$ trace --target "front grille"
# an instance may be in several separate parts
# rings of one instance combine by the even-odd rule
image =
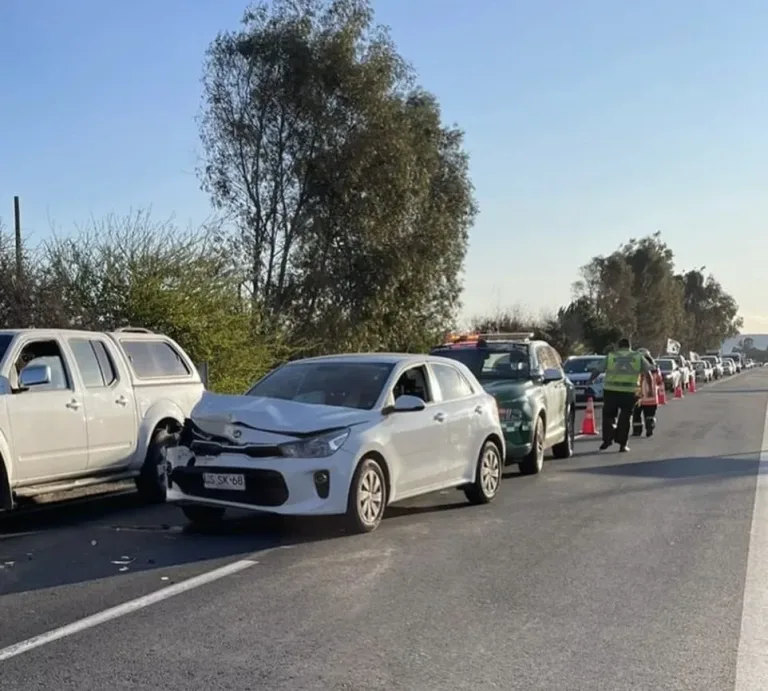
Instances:
[[[184,493],[192,496],[262,506],[275,507],[280,506],[288,500],[289,494],[287,486],[281,473],[273,470],[217,467],[207,466],[203,468],[197,467],[178,467],[173,470],[171,479]],[[212,473],[241,474],[245,476],[245,490],[206,489],[203,485],[203,472]]]
[[[272,445],[245,445],[241,446],[230,443],[222,443],[214,441],[208,441],[196,440],[190,443],[190,450],[197,455],[201,456],[216,457],[224,453],[242,455],[254,458],[270,458],[282,456],[279,447]]]

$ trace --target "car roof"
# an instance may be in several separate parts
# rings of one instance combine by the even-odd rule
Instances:
[[[286,364],[334,362],[345,363],[376,363],[395,364],[412,362],[415,364],[434,359],[422,354],[396,353],[383,353],[369,352],[367,353],[345,353],[317,356],[295,360]]]

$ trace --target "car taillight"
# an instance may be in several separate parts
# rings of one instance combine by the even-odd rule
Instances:
[[[496,421],[500,421],[500,416],[498,402],[496,398],[493,398],[492,407],[492,413]]]

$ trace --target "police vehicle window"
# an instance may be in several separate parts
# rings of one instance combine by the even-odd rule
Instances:
[[[547,346],[546,349],[551,359],[554,364],[554,367],[559,369],[562,368],[562,361],[558,352],[551,346]]]
[[[472,388],[460,372],[453,367],[448,365],[433,364],[432,368],[439,387],[442,394],[443,400],[453,400],[462,398],[473,395]]]
[[[106,385],[98,359],[90,341],[83,339],[69,339],[69,345],[73,352],[77,367],[80,373],[83,383],[86,388],[101,388]]]
[[[431,354],[462,362],[479,379],[483,380],[505,378],[519,378],[528,376],[530,367],[528,344],[507,343],[502,345],[493,345],[489,347],[463,347],[434,350]]]
[[[559,366],[552,356],[549,348],[545,346],[540,346],[537,350],[537,358],[540,366],[545,369],[554,369]]]

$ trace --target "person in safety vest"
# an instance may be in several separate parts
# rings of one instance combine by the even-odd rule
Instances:
[[[656,426],[656,416],[658,405],[658,388],[663,385],[663,378],[648,349],[642,348],[639,350],[652,368],[649,378],[642,375],[640,385],[640,397],[633,412],[632,425],[633,436],[638,437],[642,435],[644,426],[647,438],[652,436]]]
[[[651,367],[641,352],[632,350],[628,339],[622,338],[618,343],[618,349],[608,354],[604,381],[603,416],[603,441],[599,449],[606,450],[615,442],[619,443],[619,452],[629,452],[628,441],[631,420],[638,398],[638,389],[641,379],[650,373]]]

